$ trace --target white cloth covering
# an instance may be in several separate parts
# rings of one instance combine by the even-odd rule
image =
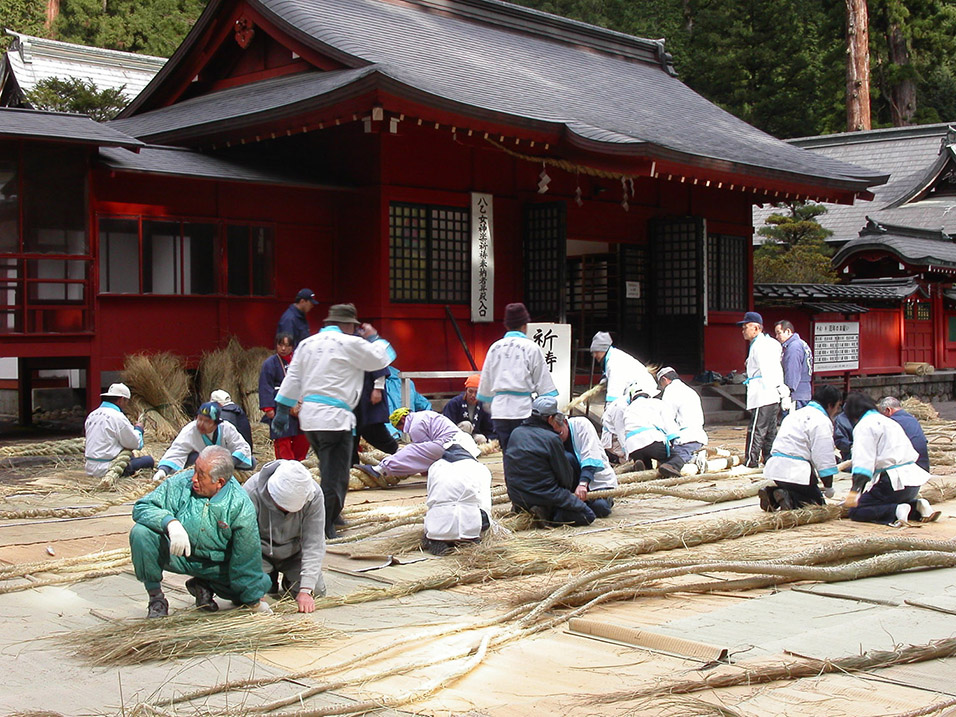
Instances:
[[[682,444],[696,442],[706,446],[708,442],[707,434],[704,429],[704,416],[700,397],[696,391],[679,379],[674,379],[663,391],[661,400],[670,411],[674,422],[678,428],[678,434],[675,443]]]
[[[582,468],[592,465],[595,469],[594,477],[587,488],[591,491],[618,488],[617,475],[606,460],[606,454],[595,429],[588,417],[578,416],[567,419],[571,438],[575,454]]]
[[[478,390],[478,401],[490,407],[490,414],[493,419],[524,419],[531,415],[532,392],[544,396],[558,396],[557,391],[540,347],[520,331],[508,331],[503,337],[491,345],[483,363]]]
[[[789,388],[785,385],[781,361],[782,351],[780,343],[766,334],[761,332],[751,341],[746,362],[747,410],[780,402],[781,398],[789,395]]]
[[[355,429],[356,421],[353,410],[359,401],[366,371],[374,371],[387,367],[397,356],[388,341],[380,338],[370,341],[356,335],[345,334],[336,326],[327,326],[316,334],[301,341],[297,347],[276,397],[276,402],[289,407],[295,406],[299,400],[303,401],[298,417],[299,425],[303,431],[340,431]]]
[[[426,510],[424,525],[426,537],[433,540],[446,541],[473,540],[480,536],[482,523],[480,510],[484,510],[490,521],[491,513],[491,473],[487,467],[475,460],[459,460],[452,463],[440,458],[428,468]]]
[[[667,444],[677,436],[677,427],[670,415],[670,411],[659,398],[637,398],[628,406],[624,417],[625,439],[624,447],[628,455],[655,442],[662,442]]]
[[[780,426],[772,447],[771,455],[764,468],[764,476],[775,481],[800,485],[810,485],[811,465],[822,479],[837,472],[832,422],[825,410],[814,401],[806,406],[787,415]]]
[[[100,406],[89,414],[85,422],[85,455],[86,459],[85,470],[88,475],[99,478],[105,475],[109,467],[109,463],[124,449],[134,450],[143,448],[143,437],[142,430],[136,429],[118,406],[105,400]]]
[[[902,427],[895,421],[871,409],[860,418],[853,431],[853,442],[851,452],[853,474],[865,474],[871,479],[864,490],[872,488],[881,472],[886,472],[892,484],[894,490],[901,490],[907,486],[921,486],[932,476],[914,462],[920,457]]]
[[[637,383],[642,391],[653,397],[658,394],[657,382],[645,365],[635,358],[622,350],[612,346],[606,353],[604,361],[604,375],[607,379],[606,396],[606,403],[612,403],[624,395],[624,390],[630,383]]]

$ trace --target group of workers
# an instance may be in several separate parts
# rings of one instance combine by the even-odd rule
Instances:
[[[615,346],[605,331],[594,335],[590,352],[602,367],[607,398],[600,435],[589,418],[564,416],[542,351],[526,334],[530,317],[523,303],[506,306],[504,336],[490,346],[480,374],[468,377],[463,392],[437,413],[426,403],[389,410],[387,383],[396,353],[370,324],[359,322],[354,304],[333,304],[319,333],[309,336],[305,314],[318,302],[304,288],[283,316],[276,335],[276,352],[262,365],[259,402],[273,438],[275,457],[241,486],[232,473],[255,468],[247,419],[224,391],[215,391],[160,459],[154,478],[160,485],[134,505],[130,542],[136,576],[148,590],[148,617],[168,615],[168,603],[162,591],[163,570],[188,575],[186,587],[200,609],[217,610],[216,597],[267,612],[266,594],[293,596],[301,613],[314,611],[314,596],[326,593],[321,568],[327,539],[335,538],[360,435],[389,454],[376,466],[355,466],[379,477],[428,473],[423,548],[439,556],[458,544],[478,541],[491,524],[491,472],[478,460],[480,443],[496,438],[502,448],[506,490],[515,510],[530,513],[537,525],[586,525],[610,515],[615,501],[605,493],[618,487],[612,462],[632,460],[636,469],[656,469],[661,477],[678,476],[689,461],[705,471],[707,438],[700,396],[669,366],[654,371]],[[917,492],[929,475],[909,437],[914,428],[895,399],[884,399],[879,408],[864,394],[850,394],[844,407],[839,390],[824,385],[810,396],[810,350],[786,321],[776,323],[777,342],[765,335],[760,315],[749,311],[739,325],[750,345],[747,361],[747,395],[752,414],[747,441],[747,465],[765,464],[765,475],[774,482],[759,493],[764,510],[782,510],[823,503],[837,471],[833,421],[841,414],[851,426],[853,484],[847,500],[851,519],[885,523],[939,518]],[[141,448],[143,429],[122,414],[131,394],[124,384],[113,384],[87,420],[87,472],[100,476],[120,450]],[[310,447],[318,458],[321,486],[301,462]],[[132,460],[126,474],[152,465],[151,457]],[[403,435],[409,442],[400,448],[395,438]],[[779,409],[786,413],[777,432]]]

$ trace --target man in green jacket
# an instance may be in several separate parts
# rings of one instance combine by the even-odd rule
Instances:
[[[135,503],[132,515],[135,524],[130,533],[131,556],[137,579],[144,583],[149,596],[148,618],[168,616],[168,603],[162,591],[163,570],[192,576],[185,584],[196,601],[196,606],[211,612],[218,609],[214,595],[261,612],[271,612],[270,606],[261,599],[270,587],[270,578],[263,573],[259,533],[255,508],[246,493],[232,475],[234,464],[228,449],[216,445],[206,447],[200,454],[192,469],[174,475]]]

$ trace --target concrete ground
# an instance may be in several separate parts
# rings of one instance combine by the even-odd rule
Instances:
[[[127,566],[112,574],[44,587],[42,565],[26,578],[3,579],[4,567],[124,548],[130,523],[128,501],[91,516],[16,518],[4,512],[0,528],[0,714],[249,714],[268,700],[289,699],[281,714],[301,709],[340,713],[355,701],[394,706],[391,711],[434,715],[675,714],[786,715],[897,715],[956,699],[956,657],[879,670],[738,686],[688,695],[629,698],[594,705],[593,700],[613,692],[646,689],[680,680],[741,673],[747,666],[835,658],[956,637],[956,567],[834,583],[803,582],[774,589],[720,589],[705,595],[678,591],[596,606],[583,615],[591,624],[564,624],[493,647],[476,668],[457,678],[464,661],[453,658],[461,650],[477,646],[482,634],[507,634],[512,622],[430,638],[437,629],[494,621],[518,605],[534,601],[569,578],[565,571],[411,593],[382,600],[332,606],[308,616],[274,618],[280,620],[315,620],[338,634],[314,647],[285,646],[241,654],[212,650],[208,656],[124,666],[93,666],[63,639],[104,624],[142,619],[147,597]],[[590,551],[763,517],[755,497],[713,503],[662,495],[636,495],[618,499],[611,517],[586,528],[514,533],[514,542],[537,537],[581,555],[581,574]],[[360,590],[393,587],[468,571],[468,556],[433,558],[416,550],[396,551],[396,538],[413,545],[418,527],[398,528],[382,537],[330,546],[324,568],[330,596],[356,595]],[[845,538],[909,537],[956,541],[956,499],[939,505],[944,515],[938,522],[899,529],[838,520],[652,554],[653,559],[708,561],[780,557]],[[81,458],[64,458],[58,462],[0,469],[0,511],[96,506],[105,496],[84,489]],[[351,518],[373,505],[382,514],[423,503],[424,480],[412,478],[391,489],[350,492]],[[187,704],[169,705],[168,700],[188,690],[251,676],[260,679],[319,668],[329,668],[330,675],[282,680],[261,688],[208,696]],[[751,486],[759,476],[729,474],[684,485],[698,491]],[[191,609],[181,576],[168,576],[166,587],[174,613]],[[722,427],[711,432],[711,444],[739,450],[745,438],[742,428]],[[944,481],[956,481],[956,468],[941,461],[932,471]],[[500,453],[485,458],[497,485],[502,483]],[[331,690],[306,698],[302,690],[333,679]],[[596,627],[612,635],[601,639],[581,633]],[[727,665],[713,660],[714,649],[728,652]],[[354,665],[333,669],[353,655],[365,655]],[[837,484],[838,498],[849,488],[846,475]],[[956,403],[938,408],[956,418]],[[230,614],[225,604],[209,621]],[[419,660],[433,665],[405,671]],[[544,616],[558,617],[566,611],[551,609]]]

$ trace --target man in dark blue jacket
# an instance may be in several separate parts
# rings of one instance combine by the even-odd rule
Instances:
[[[318,303],[311,289],[303,288],[297,293],[294,301],[281,316],[275,334],[285,333],[293,336],[293,349],[297,347],[299,343],[310,335],[310,328],[306,315]]]
[[[558,411],[556,399],[552,396],[545,396],[534,399],[531,416],[512,431],[506,452],[505,471],[506,487],[514,509],[530,512],[541,522],[580,525],[589,525],[597,518],[591,508],[574,494],[577,483],[558,431],[567,419]]]
[[[473,427],[471,432],[478,443],[483,442],[477,437],[482,436],[488,440],[494,440],[496,436],[490,415],[481,402],[477,401],[477,389],[480,378],[479,374],[474,374],[465,381],[465,391],[452,399],[444,406],[442,413],[460,428],[462,423],[467,422]]]
[[[927,440],[918,419],[903,409],[900,400],[894,397],[884,397],[876,404],[879,412],[900,424],[919,456],[916,464],[928,472],[930,468]]]
[[[793,406],[792,410],[797,410],[807,405],[811,399],[812,391],[812,352],[808,345],[794,330],[793,324],[787,320],[776,321],[774,326],[775,336],[782,346],[782,355],[781,359],[784,375],[784,382],[790,389]]]

